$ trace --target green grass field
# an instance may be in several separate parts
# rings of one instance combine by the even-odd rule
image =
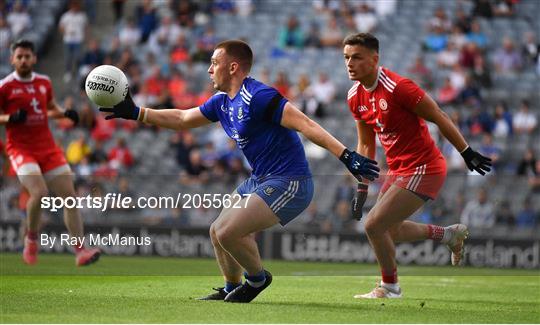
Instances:
[[[274,283],[251,304],[234,304],[199,301],[194,298],[210,293],[212,287],[220,286],[222,282],[214,260],[147,257],[120,257],[106,256],[95,265],[79,269],[74,266],[73,255],[40,255],[40,264],[33,267],[24,266],[18,254],[0,254],[0,322],[5,323],[381,323],[540,323],[540,276],[538,271],[497,270],[441,267],[402,267],[400,280],[405,298],[397,300],[358,300],[351,298],[354,294],[371,290],[376,282],[376,265],[268,261],[264,264],[274,275]]]

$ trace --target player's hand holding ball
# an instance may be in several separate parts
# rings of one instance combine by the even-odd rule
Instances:
[[[117,118],[129,119],[133,120],[137,120],[139,116],[140,108],[134,104],[134,103],[129,92],[128,92],[124,100],[110,108],[105,107],[101,107],[98,109],[102,112],[113,113],[105,117],[106,120]]]
[[[379,176],[379,172],[380,170],[377,166],[377,162],[373,160],[363,156],[353,151],[345,149],[341,155],[339,159],[343,162],[349,171],[362,183],[362,176],[371,181],[372,181]]]
[[[24,123],[26,120],[27,116],[27,112],[23,109],[19,109],[15,112],[10,114],[9,116],[8,123]]]
[[[135,105],[129,92],[129,86],[126,75],[118,68],[110,65],[102,65],[93,69],[86,78],[85,84],[85,88],[87,95],[95,104],[99,106],[99,110],[102,112],[114,113],[106,116],[106,119],[120,118],[136,120],[138,119],[140,108]]]
[[[466,163],[467,167],[471,171],[475,170],[476,171],[483,176],[484,175],[491,170],[492,163],[490,158],[484,156],[468,147],[461,153],[461,154]]]

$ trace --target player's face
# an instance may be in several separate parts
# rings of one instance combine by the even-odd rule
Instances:
[[[19,75],[23,77],[28,76],[32,72],[33,66],[36,62],[36,57],[34,53],[30,49],[17,47],[11,57],[11,63],[14,68]]]
[[[378,54],[374,51],[359,45],[344,45],[344,57],[347,70],[350,80],[361,80],[366,77],[373,73],[376,69],[378,64]]]
[[[215,50],[212,56],[210,66],[208,70],[210,77],[213,82],[213,85],[216,90],[226,91],[230,80],[230,68],[229,70],[230,62],[224,50],[220,48]]]

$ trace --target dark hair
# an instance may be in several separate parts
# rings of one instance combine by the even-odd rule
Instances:
[[[357,33],[359,34],[354,34],[349,36],[345,38],[343,42],[343,46],[348,45],[354,46],[355,45],[363,46],[364,47],[373,50],[377,53],[379,53],[379,42],[377,38],[371,34],[369,33]]]
[[[11,49],[10,47],[11,53],[14,53],[17,48],[22,48],[31,50],[34,54],[35,52],[34,42],[24,39],[20,39],[11,44]]]
[[[253,53],[250,47],[246,42],[239,40],[228,40],[220,43],[216,45],[215,50],[220,48],[224,49],[225,53],[233,58],[238,61],[238,62],[243,71],[249,72],[252,66],[253,62]]]

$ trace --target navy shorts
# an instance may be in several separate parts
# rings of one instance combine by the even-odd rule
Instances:
[[[236,190],[238,194],[243,195],[255,193],[264,200],[273,212],[277,215],[280,220],[280,224],[284,226],[295,218],[308,207],[313,197],[314,191],[314,186],[311,176],[307,176],[302,178],[297,178],[272,176],[258,180],[253,177],[246,179],[243,183],[238,186]]]

